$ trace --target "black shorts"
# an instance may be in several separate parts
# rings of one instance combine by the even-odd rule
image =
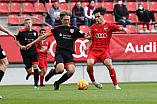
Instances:
[[[0,59],[6,58],[6,54],[1,47],[1,44],[0,46]]]
[[[32,65],[37,64],[39,64],[39,60],[38,53],[34,53],[36,54],[24,54],[22,55],[23,61],[25,65],[25,69],[28,69],[32,67]]]
[[[63,53],[59,52],[59,54],[57,51],[55,54],[55,59],[56,63],[55,68],[58,63],[63,63],[64,64],[64,68],[65,67],[70,64],[76,65],[75,64],[75,63],[73,59],[73,55],[71,53],[65,52],[61,52]]]

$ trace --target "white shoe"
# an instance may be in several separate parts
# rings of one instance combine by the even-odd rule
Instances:
[[[117,85],[115,85],[114,88],[117,89],[122,89]]]
[[[0,99],[2,99],[2,96],[0,96]]]

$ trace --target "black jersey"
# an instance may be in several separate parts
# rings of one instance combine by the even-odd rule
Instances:
[[[79,38],[84,37],[85,33],[84,33],[79,29],[75,27],[71,26],[67,27],[63,26],[59,26],[51,30],[51,31],[53,34],[55,38],[57,43],[56,50],[56,51],[63,50],[67,50],[73,52],[71,53],[75,53],[74,49],[74,45],[77,38]]]
[[[25,46],[30,43],[37,39],[38,38],[38,34],[36,30],[34,30],[28,31],[25,27],[24,29],[20,30],[17,36],[16,37],[17,41],[20,41],[20,44]],[[22,50],[20,49],[22,55],[25,54],[32,54],[37,53],[36,50],[35,44],[33,44],[31,48],[27,50]]]

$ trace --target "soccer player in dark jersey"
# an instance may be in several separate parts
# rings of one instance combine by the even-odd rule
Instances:
[[[109,71],[110,76],[114,84],[114,88],[117,89],[122,89],[118,86],[117,81],[116,74],[115,70],[112,65],[112,61],[109,52],[109,45],[112,34],[112,32],[119,31],[123,31],[128,34],[131,33],[129,32],[131,31],[126,28],[120,27],[114,24],[109,23],[104,20],[104,14],[106,13],[106,9],[102,7],[97,7],[93,12],[94,16],[95,14],[95,18],[97,22],[97,23],[91,26],[91,34],[92,38],[89,41],[87,45],[87,49],[84,50],[90,49],[89,52],[87,59],[87,71],[92,82],[97,88],[102,88],[103,86],[95,80],[93,72],[93,68],[94,64],[100,60],[107,68]]]
[[[38,52],[39,60],[39,67],[41,71],[40,78],[40,85],[41,87],[46,85],[43,85],[44,75],[46,74],[47,68],[47,55],[51,54],[50,53],[50,43],[49,39],[44,39],[46,40],[43,40],[41,44],[35,44],[37,52]],[[46,30],[45,29],[41,29],[40,32],[39,36],[41,36],[45,34],[46,32]]]
[[[8,66],[8,64],[9,64],[5,53],[1,47],[1,44],[0,47],[0,83],[4,75],[4,73],[5,71]],[[0,31],[2,31],[13,37],[15,40],[15,38],[14,34],[10,32],[6,29],[0,24]]]
[[[51,69],[47,76],[45,77],[45,81],[47,81],[54,75],[59,74],[64,72],[64,68],[66,68],[67,72],[57,81],[55,81],[54,86],[55,87],[54,90],[59,90],[59,85],[67,80],[74,74],[75,70],[75,65],[72,54],[74,54],[75,53],[73,47],[74,49],[74,44],[76,39],[79,38],[84,37],[88,39],[91,38],[90,33],[85,34],[79,29],[75,27],[69,25],[70,23],[71,12],[69,11],[62,11],[60,14],[61,22],[62,20],[63,25],[57,27],[51,30],[52,31],[48,33],[38,38],[38,39],[31,43],[26,46],[28,49],[34,44],[37,42],[41,41],[41,40],[50,36],[54,36],[56,40],[57,43],[55,55],[56,67],[55,69]]]
[[[36,39],[38,38],[38,32],[36,30],[32,30],[32,23],[30,18],[25,18],[24,20],[24,24],[26,28],[20,30],[17,36],[16,37],[16,41],[15,39],[16,44],[20,47],[20,51],[23,59],[23,61],[25,65],[26,70],[28,74],[27,76],[32,75],[30,74],[32,71],[32,66],[33,64],[34,74],[34,89],[39,89],[38,86],[39,75],[38,70],[38,62],[39,64],[38,57],[38,53],[37,53],[35,45],[34,45],[29,49],[27,51],[26,46],[26,45],[30,43]]]

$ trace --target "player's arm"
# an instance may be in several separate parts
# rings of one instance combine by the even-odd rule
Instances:
[[[85,36],[84,34],[84,38],[89,39],[90,41],[91,37],[91,33],[89,31]]]
[[[42,43],[40,42],[50,36],[49,33],[44,34],[43,36],[41,36],[34,41],[28,44],[27,43],[26,49],[29,49],[33,44],[38,43]]]
[[[0,30],[6,33],[11,36],[15,39],[15,38],[14,34],[10,32],[6,29],[0,24]]]
[[[128,34],[130,34],[130,30],[126,28],[121,27],[120,26],[119,31],[122,31]]]
[[[89,49],[92,44],[92,39],[90,39],[87,44],[87,47],[84,49],[85,53],[86,53],[88,49]]]
[[[19,42],[16,38],[15,42],[20,48],[22,50],[26,50],[26,47],[20,44],[20,40]]]

